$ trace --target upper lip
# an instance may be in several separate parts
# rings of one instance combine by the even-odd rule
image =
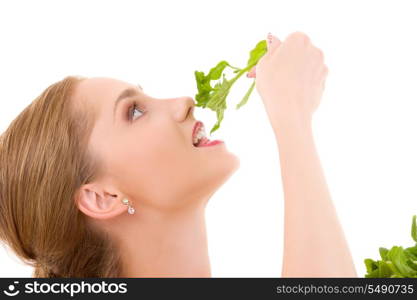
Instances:
[[[193,144],[194,137],[196,133],[197,133],[201,126],[205,126],[204,125],[201,121],[196,121],[193,128],[192,137],[191,135],[192,142]]]

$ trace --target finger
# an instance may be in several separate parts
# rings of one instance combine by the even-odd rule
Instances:
[[[328,67],[325,65],[324,64],[322,69],[321,70],[321,74],[324,81],[327,77],[328,75]]]
[[[271,55],[275,50],[277,48],[281,45],[281,41],[276,37],[270,33],[268,33],[267,38],[267,53],[264,55]],[[247,77],[250,78],[256,78],[256,66],[255,66],[247,73]]]
[[[271,55],[274,51],[277,48],[281,45],[281,41],[270,33],[268,33],[267,38],[267,54],[265,55]],[[255,66],[247,73],[247,77],[250,78],[256,78],[256,66]]]
[[[322,82],[322,86],[323,90],[325,88],[325,84],[327,80],[328,70],[327,66],[325,66],[323,73],[324,74],[324,78]]]
[[[247,73],[247,77],[250,78],[256,78],[256,66],[255,66]]]
[[[281,44],[281,41],[275,36],[270,33],[268,33],[267,40],[267,53],[268,55],[272,55],[275,51]]]

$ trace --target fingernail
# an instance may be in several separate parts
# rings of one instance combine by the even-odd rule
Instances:
[[[270,45],[272,42],[272,35],[270,31],[267,36],[268,42]]]

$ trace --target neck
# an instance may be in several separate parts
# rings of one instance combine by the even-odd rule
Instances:
[[[200,208],[191,208],[169,213],[160,213],[143,207],[132,216],[126,217],[136,217],[137,223],[121,236],[122,250],[122,259],[124,267],[124,277],[210,277],[211,275],[207,243],[205,220],[205,208],[203,204]]]

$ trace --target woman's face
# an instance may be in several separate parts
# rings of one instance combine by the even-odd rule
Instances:
[[[144,205],[154,208],[170,210],[201,200],[207,200],[231,175],[239,166],[239,159],[227,149],[225,144],[206,147],[195,147],[192,143],[192,133],[196,121],[193,116],[194,100],[189,97],[158,99],[145,94],[143,90],[138,86],[110,78],[87,78],[77,86],[74,97],[78,108],[94,110],[97,117],[89,142],[89,150],[99,161],[105,171],[97,177],[99,182],[116,189],[120,196],[129,198],[137,208]]]

